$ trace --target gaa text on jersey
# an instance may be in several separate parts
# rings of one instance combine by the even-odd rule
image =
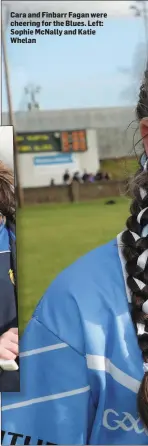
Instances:
[[[115,410],[111,409],[107,409],[104,413],[103,418],[103,426],[109,430],[116,431],[119,429],[121,429],[126,432],[133,431],[138,434],[142,434],[145,433],[148,437],[148,432],[143,426],[141,422],[140,418],[136,419],[129,413],[127,412],[123,412],[120,416]]]

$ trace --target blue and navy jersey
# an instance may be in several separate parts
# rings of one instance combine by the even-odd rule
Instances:
[[[17,303],[16,286],[16,247],[15,226],[10,222],[5,219],[0,212],[0,336],[4,333],[11,328],[18,327]],[[9,392],[14,391],[19,391],[19,371],[11,372],[4,371],[0,367],[0,392],[5,391]]]
[[[21,393],[2,394],[2,444],[27,444],[31,445],[52,444],[85,444],[148,445],[148,434],[139,418],[137,410],[137,394],[143,375],[143,366],[142,359],[130,313],[130,295],[125,285],[125,274],[122,259],[120,236],[119,243],[115,240],[87,254],[59,275],[46,291],[25,331],[20,344]]]
[[[7,330],[12,327],[17,327],[17,305],[15,291],[14,275],[15,275],[14,269],[15,259],[15,245],[16,247],[15,238],[15,234],[14,227],[8,223],[7,224],[5,217],[0,216],[0,335],[3,334]]]

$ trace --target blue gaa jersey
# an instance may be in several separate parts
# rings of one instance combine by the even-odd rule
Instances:
[[[137,411],[137,393],[143,374],[143,366],[141,352],[139,348],[130,313],[130,296],[125,286],[125,274],[122,259],[120,235],[118,239],[94,250],[80,259],[59,275],[49,288],[40,302],[22,337],[21,344],[20,365],[21,393],[3,394],[2,399],[2,445],[14,444],[23,445],[59,444],[64,445],[73,444],[77,445],[82,444],[148,445],[148,433],[140,421]]]

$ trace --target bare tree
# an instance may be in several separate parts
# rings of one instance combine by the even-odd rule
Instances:
[[[147,1],[145,0],[137,0],[133,2],[134,4],[130,6],[130,9],[133,10],[135,17],[142,17],[143,21],[145,36],[145,47],[146,57],[146,61],[148,61],[148,22],[147,5]]]
[[[121,94],[121,98],[125,100],[126,101],[132,102],[136,102],[139,92],[139,88],[142,81],[144,71],[146,67],[145,47],[144,43],[139,43],[137,47],[136,48],[132,62],[130,67],[128,68],[121,68],[119,69],[121,73],[126,75],[129,81],[129,86],[122,91]]]
[[[131,76],[131,81],[129,81],[129,86],[121,92],[122,99],[127,100],[131,102],[136,102],[139,90],[139,87],[142,81],[144,70],[146,69],[148,62],[148,23],[147,6],[147,2],[143,0],[135,0],[130,7],[131,10],[133,10],[133,13],[137,18],[142,16],[145,36],[145,39],[143,43],[139,43],[139,44],[136,48],[133,59],[131,67],[127,68],[120,68],[120,73],[128,75],[129,80]]]
[[[25,95],[28,96],[29,100],[28,98],[27,106],[28,110],[37,109],[41,108],[40,107],[39,102],[37,102],[36,97],[36,96],[39,92],[40,94],[41,88],[42,87],[38,86],[32,84],[27,85],[24,89]]]

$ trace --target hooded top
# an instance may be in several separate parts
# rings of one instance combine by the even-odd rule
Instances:
[[[137,394],[143,375],[143,363],[130,313],[130,294],[125,284],[125,270],[121,250],[121,236],[111,242],[90,252],[60,274],[46,291],[25,331],[20,343],[21,393],[2,394],[2,445],[15,444],[21,445],[62,444],[85,444],[148,445],[148,434],[139,418],[137,411]]]
[[[15,281],[16,275],[16,253],[15,232],[15,228],[13,224],[8,221],[0,213],[0,336],[4,333],[11,328],[18,327],[17,314],[17,301]],[[0,391],[19,391],[19,372],[7,372],[0,369]]]

